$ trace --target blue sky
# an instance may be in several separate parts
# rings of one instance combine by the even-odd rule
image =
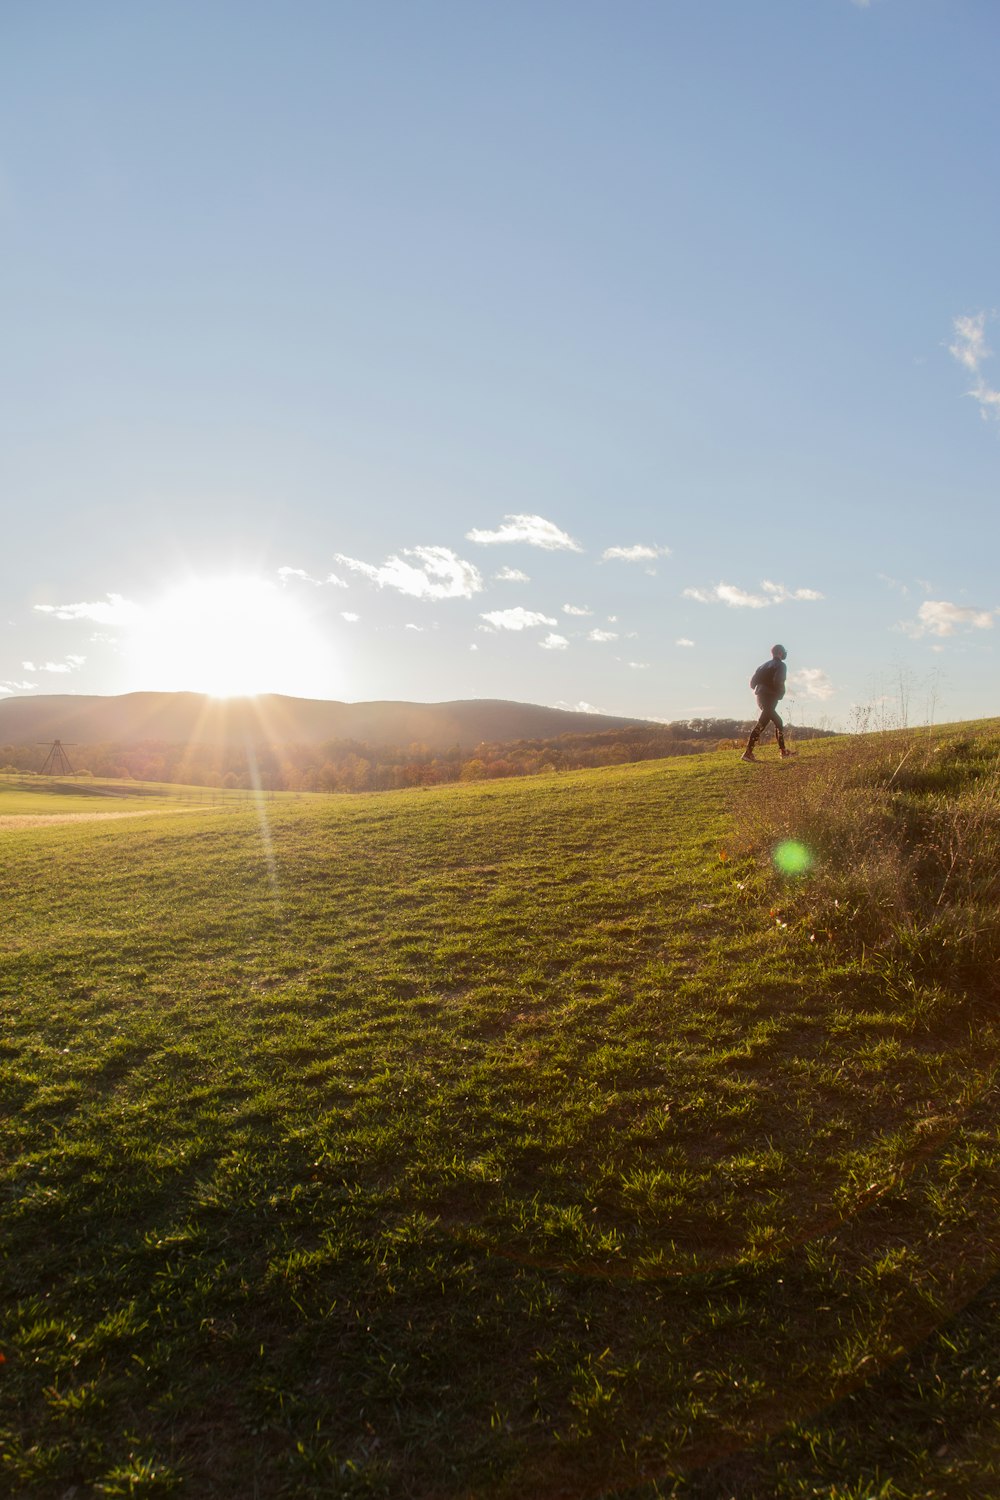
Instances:
[[[0,692],[115,693],[147,688],[281,692],[351,700],[501,697],[664,719],[751,713],[747,678],[777,639],[788,646],[792,719],[848,727],[860,708],[953,720],[997,713],[997,492],[1000,475],[1000,203],[997,190],[999,12],[992,0],[503,0],[327,0],[41,3],[0,11],[0,481],[4,502]]]

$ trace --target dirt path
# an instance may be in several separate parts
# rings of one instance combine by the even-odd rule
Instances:
[[[64,823],[115,820],[139,816],[160,815],[171,813],[195,811],[193,807],[148,808],[143,807],[124,811],[83,813],[27,814],[0,816],[0,831],[16,829],[33,828]]]

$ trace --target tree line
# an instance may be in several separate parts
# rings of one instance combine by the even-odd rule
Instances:
[[[393,790],[452,782],[482,780],[628,763],[700,752],[745,739],[752,721],[697,718],[665,724],[652,724],[587,733],[567,733],[556,738],[482,743],[474,747],[432,748],[416,742],[405,746],[374,745],[353,739],[334,739],[318,744],[180,745],[151,740],[130,744],[77,745],[72,750],[74,772],[96,777],[214,787],[313,792],[356,792]],[[45,760],[46,746],[0,746],[0,766],[6,771],[39,772]],[[793,733],[800,739],[830,733],[825,729],[799,727]]]

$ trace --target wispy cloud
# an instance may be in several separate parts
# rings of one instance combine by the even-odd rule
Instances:
[[[580,701],[576,703],[571,703],[564,701],[559,701],[552,706],[557,708],[573,712],[593,714],[604,714],[604,710],[585,701]]]
[[[540,643],[542,649],[551,650],[563,650],[568,648],[569,642],[567,638],[551,631]]]
[[[322,586],[322,580],[314,578],[304,570],[285,566],[278,569],[277,573],[283,585],[287,584],[293,580],[308,583],[315,586]]]
[[[993,353],[986,344],[985,331],[986,312],[981,312],[975,315],[958,317],[952,322],[956,341],[949,346],[949,351],[956,360],[972,373],[979,375],[981,363]]]
[[[930,635],[938,637],[950,637],[960,630],[976,630],[991,629],[1000,610],[986,610],[958,605],[947,601],[937,600],[927,600],[919,607],[916,620],[900,622],[897,628],[914,638]]]
[[[505,566],[499,570],[495,576],[495,580],[501,582],[518,582],[525,583],[530,582],[530,577],[521,570]]]
[[[818,668],[802,668],[790,675],[788,680],[790,689],[802,696],[823,701],[833,696],[835,689],[826,672]]]
[[[590,631],[587,637],[589,641],[600,643],[612,642],[618,639],[618,633],[595,628]]]
[[[957,317],[953,324],[955,339],[949,346],[949,351],[956,361],[974,377],[973,387],[966,393],[978,402],[983,419],[993,417],[1000,419],[1000,390],[990,386],[982,373],[982,366],[992,355],[993,351],[987,344],[985,331],[987,315],[984,311],[977,314]]]
[[[793,601],[818,601],[823,599],[823,594],[816,590],[803,587],[792,590],[787,589],[784,585],[767,580],[762,580],[762,588],[770,597],[772,602],[777,603]]]
[[[734,585],[722,582],[708,589],[688,588],[683,591],[683,596],[704,604],[722,603],[732,608],[762,609],[778,603],[821,600],[824,596],[820,592],[808,588],[788,589],[784,585],[763,579],[761,586],[762,592],[755,594]]]
[[[591,616],[593,612],[590,608],[572,605],[567,603],[562,606],[562,612],[567,615],[578,617],[587,617]]]
[[[23,691],[37,691],[37,684],[26,681],[17,682],[17,681],[10,680],[0,684],[0,692],[7,694]]]
[[[499,630],[518,631],[535,628],[543,625],[553,627],[558,623],[556,619],[519,607],[483,613],[480,617],[492,627]]]
[[[466,533],[466,539],[481,544],[514,543],[524,543],[547,550],[569,550],[579,552],[583,550],[579,543],[549,520],[536,515],[512,514],[505,516],[501,525],[494,531],[474,529]]]
[[[390,587],[412,597],[429,599],[470,598],[483,589],[482,576],[474,565],[460,558],[452,550],[442,547],[418,547],[404,550],[402,557],[393,554],[380,567],[338,553],[335,559],[346,567],[366,577],[380,588]],[[414,558],[419,566],[406,562],[402,558]]]
[[[671,549],[665,546],[653,546],[642,544],[637,544],[630,546],[615,546],[607,548],[602,555],[603,561],[618,560],[629,562],[653,561],[658,557],[665,557],[670,555]]]
[[[712,604],[721,602],[731,607],[765,608],[772,602],[769,598],[751,594],[733,585],[721,582],[709,589],[688,588],[683,591],[683,597],[689,598],[703,604]]]
[[[68,674],[80,668],[86,661],[86,657],[69,654],[63,662],[47,662],[39,664],[29,661],[23,661],[22,666],[25,671],[35,673],[43,672],[54,674]]]
[[[691,648],[695,646],[695,642],[691,638],[681,637],[676,640],[675,644],[680,647],[687,648]]]
[[[142,613],[140,607],[116,593],[109,593],[104,600],[60,605],[34,605],[37,611],[52,615],[61,620],[87,619],[101,624],[118,626],[130,624],[139,619]]]
[[[341,616],[347,623],[356,623],[360,620],[360,616],[357,613],[349,611],[342,611]]]

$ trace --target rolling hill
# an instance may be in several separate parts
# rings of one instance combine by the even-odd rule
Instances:
[[[647,721],[499,700],[475,700],[425,704],[387,701],[352,703],[298,698],[275,694],[225,701],[193,693],[138,692],[119,696],[55,695],[10,698],[0,701],[0,744],[22,745],[58,739],[86,744],[133,744],[149,740],[173,744],[240,745],[248,742],[316,744],[335,739],[354,739],[373,745],[406,745],[417,742],[431,749],[470,748],[480,743],[554,738],[560,735],[632,727]]]

